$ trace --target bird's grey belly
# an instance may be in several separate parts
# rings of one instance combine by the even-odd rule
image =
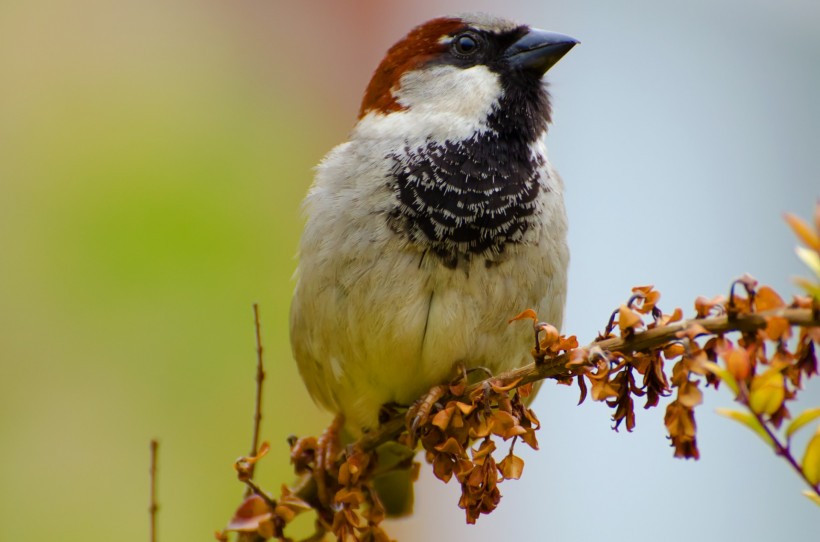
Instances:
[[[415,251],[382,251],[373,255],[368,265],[343,266],[333,272],[335,284],[321,291],[319,305],[326,310],[321,318],[310,323],[315,342],[319,347],[314,354],[325,380],[318,388],[329,394],[322,402],[344,413],[350,426],[371,427],[375,425],[380,406],[387,403],[409,404],[433,386],[452,378],[456,364],[463,363],[468,367],[483,366],[496,373],[527,363],[533,338],[532,328],[525,322],[508,323],[509,319],[528,307],[543,310],[550,283],[540,266],[541,258],[527,254],[523,249],[507,260],[490,267],[481,260],[453,269]]]

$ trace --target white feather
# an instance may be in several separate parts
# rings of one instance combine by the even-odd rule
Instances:
[[[427,138],[462,139],[477,130],[486,129],[485,118],[500,94],[484,70],[476,69],[466,77],[476,77],[476,95],[457,104],[441,98],[436,108],[445,107],[446,114],[426,112],[424,85],[404,87],[401,96],[410,109],[385,115],[370,112],[357,126],[350,142],[338,146],[323,159],[304,205],[308,217],[300,248],[298,280],[291,309],[291,336],[295,358],[311,395],[326,408],[345,414],[348,427],[355,431],[376,426],[379,409],[385,403],[409,404],[434,385],[448,380],[459,362],[500,372],[528,363],[534,335],[530,324],[506,321],[528,307],[536,309],[540,318],[560,328],[565,297],[568,256],[562,182],[546,159],[541,169],[537,211],[541,226],[528,232],[524,242],[506,248],[507,259],[487,268],[483,258],[477,258],[452,270],[388,228],[385,216],[395,201],[386,181],[391,163],[384,158],[402,141],[421,141]],[[543,139],[533,146],[533,152],[547,157]],[[477,91],[489,83],[496,95]],[[404,76],[411,84],[417,76]]]

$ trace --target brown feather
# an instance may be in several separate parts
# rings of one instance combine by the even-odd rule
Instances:
[[[359,120],[373,110],[386,114],[404,109],[395,99],[393,92],[398,86],[402,75],[421,66],[446,50],[447,46],[440,41],[442,37],[453,35],[466,26],[464,21],[459,18],[435,18],[411,30],[406,37],[391,47],[383,60],[376,70],[365,92],[359,113]]]

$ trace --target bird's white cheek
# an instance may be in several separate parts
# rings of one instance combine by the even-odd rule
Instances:
[[[485,66],[481,65],[465,69],[452,66],[442,65],[408,72],[402,76],[399,89],[395,92],[398,102],[409,109],[442,112],[446,111],[466,117],[485,119],[501,95],[502,89],[498,75]]]
[[[494,109],[503,92],[498,76],[483,65],[465,69],[448,66],[435,66],[406,73],[401,79],[400,88],[394,92],[397,100],[405,109],[385,115],[377,112],[371,112],[357,125],[356,134],[367,138],[394,138],[400,133],[407,141],[431,139],[439,141],[451,141],[466,140],[487,129],[487,118]]]

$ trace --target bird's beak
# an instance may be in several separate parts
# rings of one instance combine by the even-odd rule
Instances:
[[[521,69],[536,72],[541,76],[545,73],[579,42],[574,38],[562,34],[536,29],[530,29],[530,31],[506,49],[505,54],[511,66]]]

